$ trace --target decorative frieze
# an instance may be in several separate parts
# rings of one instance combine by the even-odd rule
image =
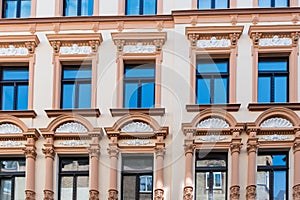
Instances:
[[[24,146],[24,143],[15,141],[7,140],[9,141],[1,141],[0,143],[0,147],[19,147]]]
[[[210,118],[206,119],[200,122],[197,126],[197,128],[216,128],[214,129],[218,128],[220,129],[225,128],[229,128],[229,124],[224,120],[219,118]]]
[[[261,38],[259,41],[259,45],[262,46],[287,46],[292,45],[292,40],[291,38],[287,38],[285,37],[281,38],[277,35],[276,35],[272,38]]]
[[[123,48],[123,52],[126,53],[152,53],[156,51],[156,49],[155,45],[145,45],[142,43],[138,43],[135,45],[125,45]]]
[[[9,123],[4,123],[6,124],[1,124],[0,127],[0,134],[4,134],[17,133],[22,133],[23,131],[17,126],[13,124]]]
[[[154,200],[164,200],[164,190],[162,189],[155,189],[154,194]]]
[[[118,200],[118,191],[114,189],[109,189],[108,194],[109,192],[108,196],[108,200]]]
[[[0,48],[0,56],[17,56],[28,55],[28,49],[25,47],[15,47],[14,45],[10,45],[6,48]]]
[[[215,142],[227,140],[228,138],[224,136],[218,135],[208,135],[206,136],[202,136],[196,139],[195,141],[200,141],[211,142]]]
[[[67,141],[63,141],[58,143],[59,145],[68,146],[73,146],[71,147],[80,146],[88,146],[89,144],[89,143],[84,141],[78,140],[65,140]]]
[[[115,145],[110,145],[109,148],[107,148],[108,153],[110,157],[114,157],[118,158],[119,150],[119,148]]]
[[[234,186],[230,187],[230,200],[239,200],[240,198],[240,187],[236,185],[237,186]]]
[[[208,48],[225,47],[229,47],[231,44],[230,39],[218,39],[215,37],[211,37],[211,39],[209,40],[198,40],[197,45],[198,48]]]
[[[62,54],[88,54],[92,53],[92,50],[90,46],[79,46],[78,44],[74,44],[71,46],[66,46],[60,47],[60,49],[59,53]]]
[[[81,124],[76,122],[68,122],[70,123],[65,123],[58,127],[55,131],[57,133],[84,133],[89,131]]]
[[[193,200],[193,187],[189,186],[186,186],[184,189],[183,200]]]
[[[251,186],[247,186],[246,189],[246,200],[256,200],[256,186],[254,185],[249,185]]]
[[[145,140],[136,139],[134,140],[128,140],[121,143],[127,145],[132,146],[142,146],[149,145],[153,144],[153,142]]]
[[[89,193],[89,200],[99,200],[99,191],[95,190],[90,190]]]
[[[134,122],[130,123],[126,125],[121,128],[121,132],[153,132],[153,129],[149,126],[151,125],[141,122]]]
[[[291,139],[289,136],[274,134],[273,135],[269,135],[263,136],[259,138],[260,140],[271,141],[282,141]]]
[[[260,127],[265,128],[289,128],[293,127],[293,124],[288,120],[283,118],[275,117],[276,118],[271,118],[266,120],[261,123]]]
[[[39,38],[35,35],[7,35],[5,36],[0,36],[0,56],[26,56],[34,54],[36,48],[39,43]]]

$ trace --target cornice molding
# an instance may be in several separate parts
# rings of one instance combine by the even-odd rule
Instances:
[[[34,54],[36,48],[40,42],[37,36],[35,35],[3,35],[5,36],[0,36],[0,49],[4,50],[2,54],[0,50],[0,56],[5,55],[29,55]],[[16,50],[20,49],[23,51],[18,51]],[[10,51],[5,51],[5,50],[9,50]]]

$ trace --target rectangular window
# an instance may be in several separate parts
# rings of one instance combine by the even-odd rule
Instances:
[[[3,0],[2,3],[3,1],[2,9],[3,7],[2,13],[2,17],[5,18],[26,18],[30,17],[31,9],[31,0]]]
[[[123,104],[125,108],[150,108],[154,107],[155,91],[155,63],[146,63],[144,64],[125,64],[124,73],[124,102]]]
[[[195,179],[196,189],[196,200],[205,200],[222,199],[227,200],[227,153],[220,153],[212,152],[207,154],[207,152],[197,151],[196,158],[195,174],[196,180]]]
[[[67,109],[70,108],[90,108],[91,104],[91,67],[89,66],[69,66],[65,65],[67,66],[63,66],[62,72],[61,89],[61,108]]]
[[[93,12],[93,6],[94,0],[64,0],[64,8],[63,15],[66,16],[92,16]]]
[[[122,200],[152,200],[153,198],[153,155],[132,155],[126,154],[122,156]]]
[[[257,165],[257,196],[261,199],[288,199],[288,189],[287,191],[288,185],[288,152],[258,152]]]
[[[264,8],[279,7],[289,7],[289,0],[258,0],[258,5],[260,8]]]
[[[25,159],[1,159],[0,162],[1,166],[0,167],[0,199],[3,200],[14,200],[25,199],[24,190],[25,192],[25,172],[26,170]]]
[[[198,9],[222,9],[229,8],[229,0],[198,0]]]
[[[258,65],[258,102],[270,103],[271,102],[288,102],[288,90],[289,86],[288,85],[289,79],[288,58],[259,58]]]
[[[1,110],[27,110],[28,108],[28,82],[29,76],[28,67],[5,67],[1,69],[1,79],[0,83],[1,97]]]
[[[155,15],[157,11],[157,1],[155,0],[126,0],[126,15]]]
[[[221,104],[228,103],[229,95],[229,63],[228,59],[197,59],[196,80],[196,87],[197,101],[196,99],[197,104]]]
[[[72,200],[81,199],[87,199],[85,198],[89,196],[89,159],[87,158],[74,158],[76,157],[67,158],[62,157],[60,158],[59,171],[59,200],[63,200],[68,199]]]

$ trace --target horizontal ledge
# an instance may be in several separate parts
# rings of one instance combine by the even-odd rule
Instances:
[[[111,108],[110,110],[111,114],[113,117],[118,116],[123,116],[127,114],[131,114],[140,113],[146,114],[152,116],[163,116],[165,113],[165,108],[132,108]]]
[[[190,105],[186,105],[186,108],[187,112],[198,112],[209,108],[212,109],[221,109],[232,112],[237,112],[239,109],[241,105],[242,104],[192,104]]]
[[[88,117],[99,117],[101,114],[99,109],[54,109],[52,110],[45,110],[46,113],[49,118],[54,117],[56,117],[65,114],[65,115],[69,115],[74,114],[83,116]]]
[[[300,110],[300,103],[249,103],[247,108],[248,108],[249,111],[264,111],[270,108],[277,107],[281,107],[288,108],[294,110]]]
[[[35,111],[33,110],[1,110],[0,113],[1,116],[3,114],[10,115],[20,118],[35,118],[37,115]]]

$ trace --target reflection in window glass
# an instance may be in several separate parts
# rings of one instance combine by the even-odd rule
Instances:
[[[94,0],[64,0],[64,16],[91,16],[93,13],[93,4]]]
[[[289,5],[289,0],[259,0],[258,2],[258,6],[262,8],[278,7],[288,7]]]
[[[156,7],[157,1],[155,0],[126,0],[126,15],[155,15],[156,13]]]
[[[198,0],[198,8],[201,9],[222,9],[229,8],[229,1],[227,0]]]
[[[31,0],[3,0],[3,8],[2,17],[5,18],[26,18],[30,17],[31,9]]]

